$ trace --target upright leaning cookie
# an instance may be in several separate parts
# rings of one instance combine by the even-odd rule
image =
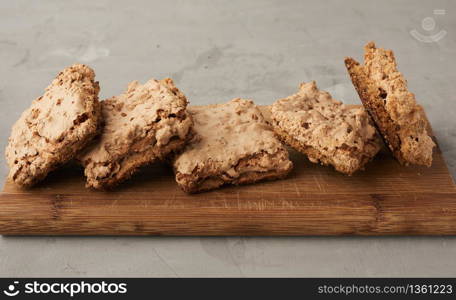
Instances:
[[[95,188],[110,188],[129,178],[139,167],[165,157],[170,153],[183,147],[191,135],[192,120],[187,114],[186,110],[187,102],[186,98],[175,86],[172,80],[168,78],[163,80],[156,80],[152,79],[142,85],[135,81],[129,84],[127,89],[124,93],[101,102],[105,125],[102,133],[98,140],[88,148],[86,153],[78,157],[85,167],[85,174],[87,178],[87,186]]]
[[[365,107],[372,117],[380,132],[395,157],[403,165],[413,164],[431,166],[434,143],[426,130],[427,122],[423,116],[421,109],[416,102],[414,94],[408,91],[406,81],[403,76],[397,69],[395,58],[392,51],[374,47],[374,43],[370,42],[365,47],[364,65],[361,65],[352,58],[346,58],[345,63],[354,85]]]
[[[282,141],[308,157],[310,161],[327,165],[333,165],[336,170],[349,175],[364,167],[367,162],[373,158],[380,149],[381,143],[371,122],[369,117],[363,108],[347,106],[338,101],[333,99],[329,93],[318,90],[315,81],[308,83],[302,83],[298,92],[286,98],[278,100],[271,107],[272,124],[276,133]]]
[[[30,108],[25,111],[14,125],[12,131],[6,151],[6,158],[10,169],[9,178],[21,186],[28,187],[45,178],[47,174],[62,164],[70,160],[97,134],[101,116],[100,105],[98,101],[99,85],[94,81],[95,77],[94,71],[85,65],[75,64],[59,73],[45,91],[44,95],[34,100]]]
[[[251,100],[235,99],[225,104],[188,107],[194,121],[195,136],[182,153],[174,159],[174,168],[177,182],[184,191],[192,193],[210,190],[226,184],[245,184],[267,179],[275,179],[285,177],[292,168],[292,163],[288,157],[288,152],[276,138],[272,130],[266,122],[256,105]]]

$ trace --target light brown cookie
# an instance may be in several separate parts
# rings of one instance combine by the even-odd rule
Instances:
[[[373,158],[380,149],[381,143],[367,113],[361,108],[347,106],[338,101],[333,99],[329,93],[318,90],[315,81],[308,83],[302,83],[298,92],[286,98],[278,100],[271,106],[272,124],[274,130],[281,140],[298,151],[306,155],[311,162],[332,165],[338,171],[349,175],[363,168],[366,163]]]
[[[286,176],[292,168],[292,163],[288,157],[288,152],[276,138],[271,128],[267,124],[257,106],[252,101],[237,98],[225,104],[188,107],[194,121],[195,136],[183,152],[176,157],[173,164],[176,176],[176,181],[183,190],[190,193],[200,192],[214,189],[226,184],[246,184],[268,179],[278,179]]]
[[[427,122],[416,102],[414,94],[408,91],[406,81],[403,76],[397,69],[396,62],[392,51],[374,47],[375,43],[371,42],[365,46],[364,65],[361,65],[352,58],[346,58],[345,63],[353,83],[365,107],[373,119],[383,138],[397,160],[402,164],[406,165],[413,164],[431,166],[434,143],[426,130]]]
[[[153,162],[158,159],[164,159],[170,152],[180,150],[191,136],[192,121],[186,112],[187,100],[183,93],[178,90],[170,78],[160,80],[152,79],[142,85],[135,81],[129,84],[127,89],[124,93],[101,102],[105,125],[101,135],[95,143],[89,147],[85,153],[78,157],[84,166],[87,179],[87,187],[100,188],[110,188],[129,178],[139,167]]]
[[[26,110],[14,125],[12,131],[6,151],[6,158],[10,169],[9,178],[21,186],[28,187],[45,178],[47,174],[62,164],[72,159],[98,132],[101,116],[101,111],[98,99],[99,87],[98,82],[94,82],[95,76],[94,71],[86,65],[76,64],[63,70],[46,89],[44,95],[33,101],[31,107]]]

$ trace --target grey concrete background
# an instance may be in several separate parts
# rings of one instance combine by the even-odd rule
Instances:
[[[456,87],[456,39],[456,1],[346,1],[166,1],[0,1],[0,145],[2,157],[11,126],[32,100],[39,95],[59,70],[75,62],[87,63],[94,68],[101,85],[101,99],[120,93],[129,81],[171,76],[193,104],[223,102],[235,97],[249,97],[262,105],[294,92],[301,81],[316,80],[321,88],[330,91],[335,97],[348,103],[360,103],[343,66],[344,55],[361,59],[363,45],[370,40],[376,41],[379,46],[394,49],[401,70],[409,81],[409,86],[426,110],[452,174],[456,176]],[[143,238],[106,237],[100,238],[74,237],[1,237],[0,242],[0,276],[304,276],[456,276],[456,239],[451,237],[325,238],[169,238],[165,237]],[[447,35],[438,42],[424,43],[413,38],[409,32],[414,29],[428,35],[446,29]],[[422,21],[426,16],[435,19],[435,29],[428,32],[422,28]],[[3,158],[0,169],[1,180],[5,177],[7,169]],[[446,9],[446,15],[433,15],[434,9]]]

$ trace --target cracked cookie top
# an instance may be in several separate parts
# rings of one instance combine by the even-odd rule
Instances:
[[[158,151],[169,143],[172,138],[185,139],[192,125],[192,121],[187,115],[186,110],[187,102],[186,98],[175,86],[170,77],[162,80],[151,79],[144,84],[134,81],[129,84],[127,89],[123,94],[113,97],[102,102],[102,111],[105,122],[105,126],[99,139],[79,158],[86,167],[86,175],[95,178],[103,178],[114,173],[112,162],[118,162],[132,155],[145,152],[153,147]]]
[[[97,130],[100,108],[98,100],[99,87],[98,82],[94,82],[95,76],[94,71],[86,65],[76,64],[63,70],[58,75],[46,89],[44,95],[34,100],[29,108],[23,112],[19,120],[14,124],[6,151],[6,156],[10,169],[10,178],[20,185],[29,185],[47,174],[55,165],[71,159],[74,154],[86,141],[94,136]],[[72,146],[74,151],[66,148]]]
[[[305,145],[310,146],[328,154],[333,153],[337,148],[346,147],[363,151],[366,143],[376,139],[376,130],[370,122],[370,119],[366,111],[361,107],[350,107],[332,98],[328,92],[319,90],[314,80],[311,82],[301,84],[298,92],[286,98],[278,100],[272,105],[271,111],[274,124],[290,135]]]
[[[262,153],[270,154],[267,156],[263,156],[263,160],[244,168],[240,171],[262,171],[276,168],[281,165],[286,164],[285,168],[289,168],[291,162],[281,156],[273,156],[280,151],[286,151],[270,127],[266,122],[257,106],[250,100],[236,98],[224,104],[218,104],[203,106],[189,106],[189,112],[192,116],[194,121],[195,139],[188,145],[183,153],[178,156],[174,162],[174,169],[181,174],[191,174],[195,172],[202,172],[212,174],[225,173],[232,177],[239,176],[236,166],[242,159],[251,158]],[[281,161],[272,161],[276,159]]]

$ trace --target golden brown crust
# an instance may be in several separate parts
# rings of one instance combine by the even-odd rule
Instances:
[[[191,174],[183,174],[177,171],[176,172],[176,179],[184,192],[191,193],[198,193],[215,189],[228,184],[235,185],[250,184],[260,181],[281,179],[286,177],[292,169],[291,161],[286,168],[280,168],[262,171],[252,171],[240,172],[239,177],[232,177],[227,173],[213,173],[211,174],[200,170],[196,170]],[[247,166],[255,168],[255,165],[260,165],[259,161],[263,159],[275,159],[288,160],[288,154],[285,149],[272,155],[264,152],[241,159],[234,168],[238,170],[241,170]]]
[[[284,143],[308,157],[311,162],[320,163],[327,166],[332,165],[339,172],[350,175],[360,170],[363,170],[366,164],[373,158],[372,153],[378,153],[378,145],[374,143],[368,146],[370,150],[363,153],[359,153],[354,149],[347,148],[345,147],[337,149],[333,156],[329,156],[325,155],[320,151],[312,146],[304,145],[299,141],[276,126],[274,130],[279,139]],[[334,157],[339,158],[336,164],[334,160]]]
[[[201,106],[189,106],[189,112],[194,120],[195,137],[188,145],[184,151],[175,157],[173,164],[177,182],[184,191],[192,193],[210,190],[226,184],[245,184],[267,179],[282,178],[292,169],[292,163],[289,159],[287,151],[274,135],[272,130],[265,121],[259,109],[252,101],[238,98],[224,104]]]
[[[44,95],[36,99],[15,124],[12,131],[6,151],[6,155],[10,170],[9,178],[19,185],[25,187],[29,187],[45,178],[47,174],[70,160],[99,133],[101,121],[101,107],[98,100],[99,84],[95,80],[95,74],[92,69],[85,65],[75,64],[59,73],[52,83],[48,86]]]
[[[123,166],[119,168],[118,172],[114,172],[111,177],[102,178],[98,178],[95,180],[89,179],[86,186],[104,190],[109,190],[114,188],[134,175],[140,167],[150,164],[158,160],[165,160],[174,153],[177,153],[183,149],[186,144],[192,137],[192,133],[190,130],[185,139],[174,138],[165,146],[160,148],[156,147],[154,148],[150,148],[143,152],[135,153],[130,154],[124,161],[120,161],[119,164]]]
[[[105,125],[102,133],[95,143],[82,154],[78,158],[84,166],[87,179],[87,187],[102,189],[112,188],[130,177],[142,166],[160,159],[165,159],[167,155],[184,147],[191,135],[192,119],[186,112],[187,101],[185,97],[175,86],[171,79],[167,78],[161,81],[152,79],[143,85],[135,81],[129,84],[127,91],[119,96],[113,97],[102,102]]]
[[[377,49],[374,43],[370,42],[365,47],[365,64],[361,65],[352,58],[346,58],[345,62],[348,72],[364,106],[371,116],[383,138],[397,160],[403,165],[414,164],[429,166],[432,164],[432,150],[435,145],[426,130],[427,124],[420,107],[416,103],[414,95],[408,91],[406,81],[397,70],[394,54],[391,50]]]
[[[333,165],[337,171],[350,175],[358,170],[363,169],[365,164],[376,155],[381,146],[381,142],[372,124],[368,115],[363,108],[347,106],[332,98],[330,94],[318,89],[315,82],[301,84],[299,91],[291,96],[276,101],[272,106],[272,127],[281,140],[293,148],[306,155],[312,162],[327,165]]]

